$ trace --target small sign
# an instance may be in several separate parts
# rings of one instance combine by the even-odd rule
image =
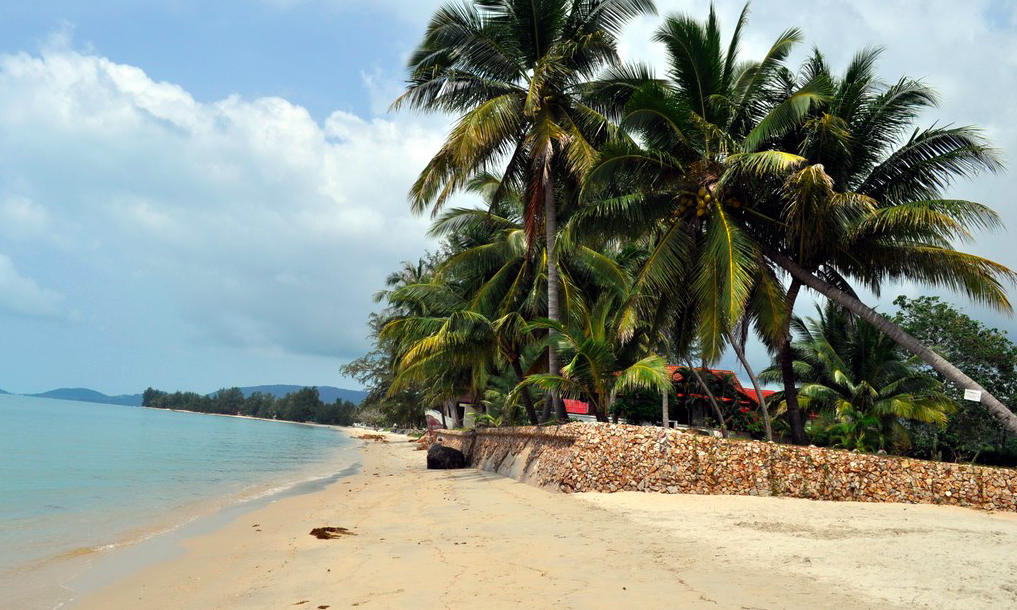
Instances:
[[[980,390],[969,389],[965,389],[964,394],[964,399],[969,401],[980,402],[981,397],[982,393]]]

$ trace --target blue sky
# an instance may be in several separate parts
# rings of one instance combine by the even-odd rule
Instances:
[[[0,357],[0,389],[32,393],[62,386],[89,386],[108,393],[134,393],[149,387],[211,391],[221,386],[278,383],[354,386],[337,368],[366,349],[364,320],[386,273],[431,245],[424,236],[427,221],[408,214],[405,190],[445,135],[447,119],[385,112],[403,81],[403,62],[437,3],[339,0],[155,1],[140,0],[42,1],[0,5],[0,332],[8,345]],[[807,35],[801,54],[816,43],[841,67],[856,48],[886,45],[881,68],[888,81],[904,74],[924,78],[942,94],[943,106],[926,121],[981,125],[1012,162],[1017,140],[1015,9],[1011,3],[886,0],[848,3],[822,0],[756,4],[745,41],[747,55],[758,55],[782,29],[797,24]],[[1016,231],[1012,175],[986,177],[956,186],[953,194],[993,204]],[[663,51],[648,41],[659,19],[646,17],[627,29],[621,49],[625,57],[661,65]],[[1017,268],[1012,233],[981,237],[967,248]],[[706,12],[704,2],[660,1],[661,11]],[[1012,333],[1014,320],[970,306],[969,311]],[[742,4],[722,0],[717,8],[729,25]],[[920,286],[886,290],[883,308],[896,293],[924,294]]]

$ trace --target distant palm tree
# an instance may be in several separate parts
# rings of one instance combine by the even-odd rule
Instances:
[[[542,223],[547,252],[547,316],[554,321],[561,320],[556,240],[558,232],[559,197],[574,198],[578,183],[593,163],[597,147],[611,131],[606,117],[593,106],[583,102],[583,91],[603,67],[618,64],[616,41],[621,27],[632,18],[655,11],[651,0],[540,0],[477,0],[460,4],[446,4],[434,14],[422,42],[410,58],[411,85],[392,107],[408,106],[427,111],[460,115],[441,150],[431,160],[409,192],[413,210],[439,210],[453,193],[463,188],[474,175],[504,163],[504,184],[525,193],[524,227],[530,244],[535,242]],[[554,346],[548,352],[549,371],[560,369]],[[558,418],[566,416],[560,400],[556,401]]]

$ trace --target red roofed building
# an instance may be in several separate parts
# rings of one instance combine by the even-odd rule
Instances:
[[[726,370],[699,368],[700,373],[705,376],[710,375],[721,380],[729,380],[734,390],[734,396],[716,396],[717,400],[726,409],[754,411],[758,409],[758,400],[754,389],[744,387],[734,372]],[[577,419],[594,421],[589,404],[581,400],[564,399],[567,414]],[[686,388],[699,386],[693,376],[687,384],[680,371],[684,367],[668,366],[674,382]],[[685,397],[706,400],[706,394],[691,389],[687,395],[679,387],[675,394],[680,403]],[[678,423],[692,424],[696,414],[688,413],[683,418],[679,416]],[[764,401],[776,392],[771,390],[762,390]],[[679,405],[672,405],[673,409]]]

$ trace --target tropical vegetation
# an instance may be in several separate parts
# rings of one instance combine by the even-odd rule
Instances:
[[[334,404],[325,403],[320,399],[317,387],[307,387],[280,397],[262,392],[254,392],[247,396],[237,387],[222,389],[206,396],[192,392],[165,392],[150,387],[142,394],[142,407],[168,409],[227,415],[234,415],[299,422],[311,422],[329,425],[352,426],[357,407],[354,403],[337,398]]]
[[[829,300],[817,317],[805,320],[795,317],[792,325],[798,337],[791,347],[800,408],[812,418],[812,438],[814,442],[853,449],[884,450],[906,453],[911,447],[911,439],[904,422],[918,422],[944,428],[957,403],[945,394],[941,383],[920,368],[920,359],[905,356],[897,344],[871,324]],[[775,382],[782,381],[782,365],[776,364],[761,374],[763,380]],[[773,400],[778,409],[787,408],[784,393],[778,393]]]
[[[366,404],[393,423],[419,423],[424,407],[450,408],[463,398],[489,410],[486,424],[549,423],[566,417],[562,398],[583,399],[601,421],[615,416],[647,422],[651,400],[662,423],[670,418],[678,395],[706,397],[713,426],[750,428],[762,438],[804,443],[818,441],[864,450],[927,451],[928,437],[944,442],[953,417],[966,416],[974,405],[958,406],[956,394],[966,388],[980,391],[979,415],[1010,440],[1017,431],[1013,389],[956,350],[942,349],[907,301],[899,317],[887,319],[861,301],[857,289],[878,293],[897,281],[956,291],[1004,313],[1012,311],[1007,292],[1017,275],[1001,264],[955,249],[977,231],[1001,228],[992,208],[947,194],[955,180],[1002,169],[998,154],[977,128],[918,124],[919,117],[935,108],[937,95],[922,82],[904,76],[887,84],[877,75],[878,49],[863,49],[838,73],[818,49],[796,67],[787,60],[804,35],[793,27],[776,38],[761,58],[747,59],[740,45],[748,25],[747,6],[726,37],[712,6],[704,21],[688,15],[665,15],[653,36],[668,52],[664,71],[620,61],[617,50],[619,31],[629,20],[655,11],[650,0],[474,0],[440,7],[409,62],[409,85],[393,106],[455,116],[449,136],[409,191],[411,209],[431,212],[439,249],[393,275],[379,298],[386,308],[370,320],[375,350],[344,368],[372,390]],[[731,352],[753,380],[759,412],[740,419],[724,412],[707,369]],[[773,366],[759,379],[781,385],[780,397],[768,405],[744,351],[754,338],[773,356]],[[827,300],[818,319],[809,323],[792,315],[804,287]],[[700,390],[677,392],[666,365],[680,364]],[[970,456],[957,441],[947,458]]]

